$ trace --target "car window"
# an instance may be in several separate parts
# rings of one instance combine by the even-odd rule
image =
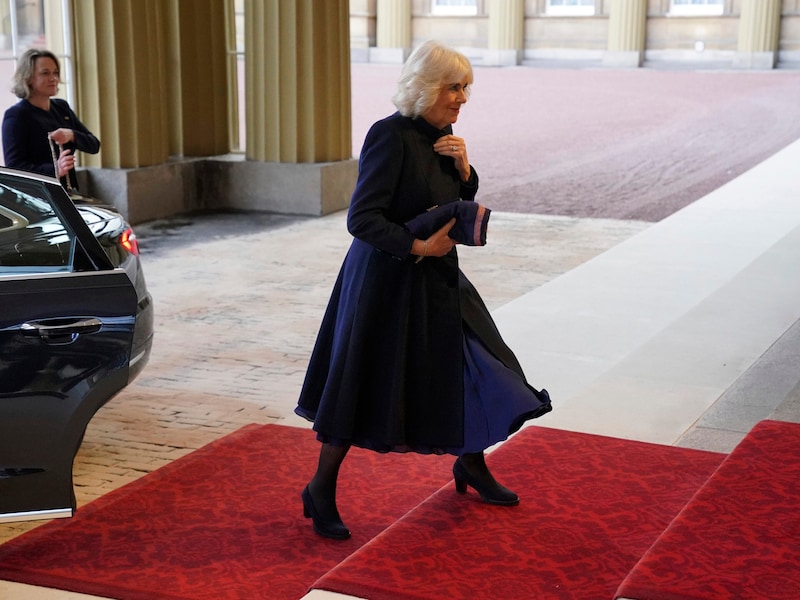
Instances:
[[[64,225],[53,208],[45,187],[41,182],[20,178],[3,176],[0,180],[0,276],[12,274],[70,271],[75,243],[74,236]]]

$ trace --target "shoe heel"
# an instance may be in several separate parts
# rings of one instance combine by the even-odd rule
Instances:
[[[483,481],[472,475],[462,463],[459,457],[454,464],[453,469],[453,473],[457,492],[464,495],[467,491],[467,486],[474,488],[484,502],[495,505],[514,506],[519,503],[519,498],[515,493],[496,482],[487,469],[488,482],[486,476]]]
[[[315,532],[321,536],[333,539],[342,540],[347,539],[351,536],[351,532],[345,527],[337,513],[335,520],[323,520],[313,503],[308,487],[307,485],[301,495],[303,506],[303,511],[304,517],[312,519],[313,528]]]
[[[466,479],[463,474],[462,467],[457,459],[453,467],[453,474],[457,493],[462,494],[467,494],[467,483]]]

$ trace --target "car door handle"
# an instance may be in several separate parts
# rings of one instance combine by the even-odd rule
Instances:
[[[23,323],[20,329],[25,336],[38,336],[48,343],[60,345],[73,343],[81,334],[90,334],[100,331],[103,325],[102,321],[93,317],[88,318],[61,318]]]

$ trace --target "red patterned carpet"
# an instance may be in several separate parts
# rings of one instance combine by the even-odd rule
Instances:
[[[797,600],[800,596],[800,424],[762,420],[743,440],[642,559],[618,590],[618,597],[652,600],[715,600],[725,598],[761,600]]]
[[[343,464],[338,506],[354,537],[344,542],[327,541],[313,533],[310,522],[303,519],[300,492],[315,468],[319,446],[310,430],[274,425],[250,425],[81,508],[73,519],[52,521],[0,546],[0,578],[9,580],[122,599],[244,599],[295,600],[303,596],[315,580],[450,480],[451,461],[442,457],[411,455],[382,455],[354,449]]]
[[[761,585],[759,597],[788,598],[771,590],[796,590],[798,551],[792,541],[800,537],[796,507],[778,500],[797,497],[799,458],[796,425],[787,448],[784,424],[760,426],[722,466],[725,455],[530,426],[488,457],[497,478],[521,494],[521,505],[510,508],[483,504],[471,489],[466,497],[457,495],[451,482],[449,457],[385,455],[354,449],[343,466],[339,505],[354,538],[342,543],[318,538],[302,515],[299,493],[313,470],[318,446],[310,430],[273,425],[248,426],[80,509],[74,519],[53,521],[0,546],[0,578],[32,584],[123,599],[266,598],[272,600],[297,600],[313,587],[379,600],[588,599],[610,598],[646,552],[646,557],[619,591],[648,599],[744,597],[729,590],[706,596],[664,594],[681,583],[697,581],[709,562],[722,564],[726,547],[745,549],[749,574]],[[785,541],[782,553],[774,553],[773,540]],[[657,574],[653,582],[639,574]],[[666,528],[668,533],[648,552]]]
[[[497,478],[521,495],[521,505],[510,508],[485,505],[472,490],[467,498],[459,498],[450,484],[319,580],[313,587],[378,600],[452,600],[609,599],[635,564],[722,461],[725,455],[529,426],[488,457]]]

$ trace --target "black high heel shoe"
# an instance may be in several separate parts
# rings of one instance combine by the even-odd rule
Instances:
[[[301,494],[304,510],[304,517],[312,519],[313,528],[316,533],[321,536],[333,539],[342,540],[350,538],[351,533],[343,523],[340,518],[337,511],[335,520],[324,520],[317,511],[313,502],[308,486],[306,486]]]
[[[455,462],[453,468],[453,473],[457,492],[464,495],[467,491],[467,485],[476,490],[484,502],[495,505],[506,506],[514,506],[519,504],[519,497],[514,492],[498,483],[493,477],[490,472],[486,468],[483,477],[479,477],[470,472],[459,457]]]

